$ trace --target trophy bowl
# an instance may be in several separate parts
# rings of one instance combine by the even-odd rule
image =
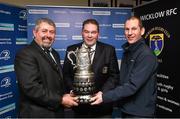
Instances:
[[[74,94],[78,97],[79,103],[88,103],[91,101],[89,101],[91,97],[95,92],[94,76],[94,73],[92,72],[87,72],[86,71],[79,73],[75,73],[73,84],[73,90]]]

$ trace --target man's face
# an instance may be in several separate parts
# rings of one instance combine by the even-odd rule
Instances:
[[[35,37],[35,40],[37,43],[38,44],[42,47],[47,48],[51,47],[55,39],[55,37],[56,31],[54,27],[45,22],[42,22],[36,30],[34,28],[33,33]]]
[[[89,46],[91,46],[95,44],[98,39],[99,34],[97,26],[94,24],[88,23],[90,24],[85,24],[84,28],[82,32],[82,36],[86,45]]]
[[[131,20],[127,20],[125,23],[125,32],[124,30],[125,36],[129,44],[132,44],[136,42],[140,39],[141,39],[141,37],[144,33],[144,28],[140,28],[139,23],[140,22],[136,19],[129,19]]]

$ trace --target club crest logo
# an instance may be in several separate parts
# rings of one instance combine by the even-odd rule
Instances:
[[[149,40],[149,46],[153,51],[156,56],[158,56],[163,52],[165,41],[170,39],[170,34],[167,30],[162,27],[154,27],[150,29],[145,35],[145,39]]]
[[[157,57],[160,53],[161,53],[164,46],[164,34],[150,34],[150,40],[148,41],[150,41],[149,45],[150,43],[150,47],[154,52]]]

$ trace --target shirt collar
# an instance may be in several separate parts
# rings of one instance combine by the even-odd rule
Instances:
[[[92,50],[90,51],[94,51],[96,48],[96,44],[92,45],[94,46],[90,46]],[[88,47],[90,47],[85,44],[85,43],[81,44],[83,45],[87,48]]]
[[[48,50],[51,52],[52,50],[51,46],[49,49],[47,48],[46,50]],[[44,50],[45,52],[45,49],[46,48],[40,47]]]
[[[132,44],[129,44],[127,41],[126,43],[122,45],[122,48],[126,51],[132,51],[136,50],[136,49],[139,45],[140,44],[145,42],[143,38],[140,39],[136,42]]]

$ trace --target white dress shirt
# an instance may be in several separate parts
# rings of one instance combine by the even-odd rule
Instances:
[[[90,46],[91,51],[90,52],[91,64],[93,61],[94,57],[96,48],[96,44],[92,45],[94,46]],[[90,47],[86,45],[85,45],[85,47]]]

